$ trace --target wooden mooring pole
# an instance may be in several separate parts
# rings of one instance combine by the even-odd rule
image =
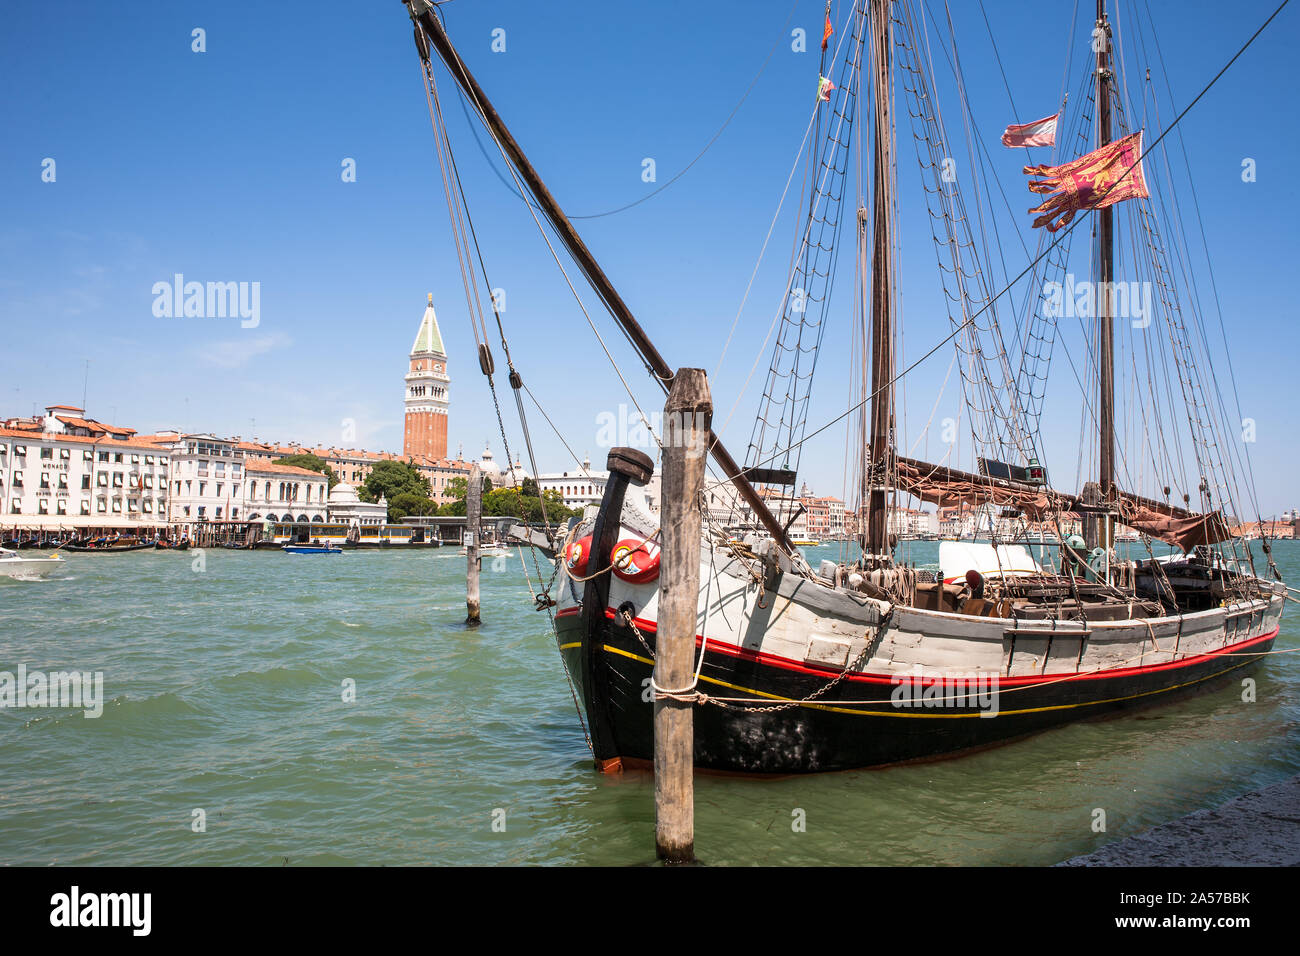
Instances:
[[[467,625],[476,626],[480,623],[480,593],[479,582],[480,566],[479,543],[481,520],[482,477],[479,465],[474,463],[471,468],[468,480],[466,500],[466,523],[464,535],[467,557]]]
[[[659,582],[659,609],[654,682],[659,691],[690,693],[694,672],[700,578],[701,526],[700,498],[703,487],[712,415],[710,392],[704,369],[678,369],[665,404],[661,526],[661,572]],[[657,696],[654,705],[654,756],[656,811],[656,850],[659,858],[671,864],[694,861],[693,770],[693,701]]]

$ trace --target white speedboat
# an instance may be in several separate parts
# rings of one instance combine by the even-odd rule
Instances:
[[[0,548],[0,576],[24,579],[32,579],[44,577],[57,568],[66,564],[66,560],[59,556],[32,558],[20,556],[16,551]]]
[[[512,547],[501,543],[493,542],[484,543],[479,546],[479,558],[510,555]],[[468,548],[462,547],[459,553],[463,556],[468,555]]]

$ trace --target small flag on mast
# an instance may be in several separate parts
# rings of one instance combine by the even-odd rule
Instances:
[[[1051,146],[1055,144],[1055,134],[1060,113],[1027,124],[1007,126],[1000,140],[1005,147],[1026,147]]]
[[[1028,183],[1028,188],[1033,192],[1050,194],[1044,202],[1028,212],[1038,215],[1032,227],[1046,226],[1050,232],[1055,232],[1069,224],[1079,210],[1102,209],[1124,200],[1149,196],[1140,160],[1142,153],[1142,131],[1138,131],[1106,145],[1069,163],[1054,167],[1042,165],[1024,167],[1024,173],[1046,178]]]
[[[825,19],[824,32],[821,46],[822,52],[826,51],[828,47],[828,42],[833,33],[833,29],[829,13],[829,3]]]
[[[831,92],[838,88],[831,80],[823,76],[819,76],[818,97],[821,102],[829,102]]]

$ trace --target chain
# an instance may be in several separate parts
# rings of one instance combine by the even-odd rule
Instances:
[[[688,694],[666,694],[661,696],[679,700],[691,700],[703,704],[710,704],[726,709],[760,712],[776,712],[792,709],[816,700],[844,681],[851,673],[857,671],[866,660],[874,642],[868,640],[860,654],[852,662],[847,662],[843,671],[829,682],[802,699],[767,705],[754,705],[720,700],[698,691]],[[654,661],[655,655],[629,612],[624,608],[620,613],[624,621]],[[883,632],[893,614],[892,606],[877,626],[877,636]]]
[[[655,654],[640,631],[630,613],[625,608],[620,612],[626,625],[631,629],[638,640],[645,649],[652,662],[656,660]]]

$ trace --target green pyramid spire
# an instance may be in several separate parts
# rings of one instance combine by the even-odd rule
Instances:
[[[431,292],[428,296],[428,304],[423,316],[420,327],[411,350],[412,353],[429,352],[445,355],[443,344],[432,300]]]

